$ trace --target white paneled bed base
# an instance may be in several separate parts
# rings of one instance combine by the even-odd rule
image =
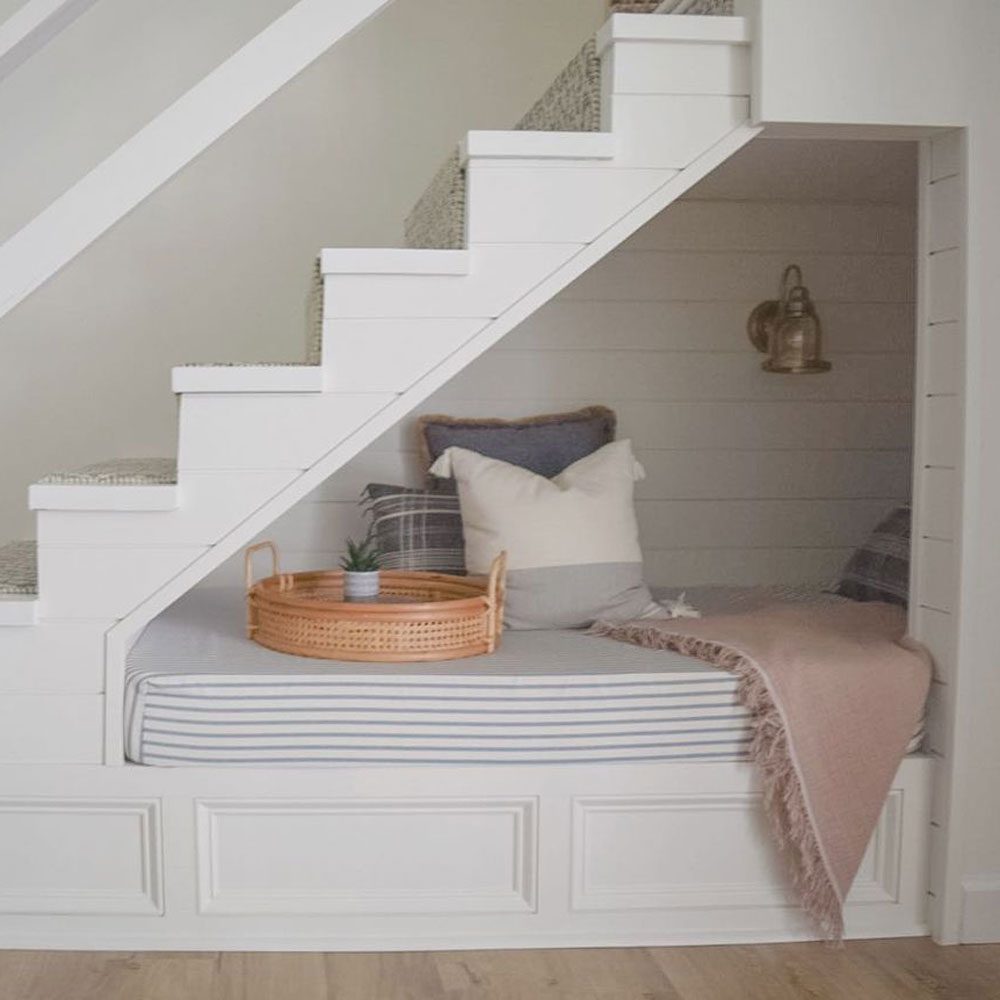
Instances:
[[[0,948],[267,950],[390,950],[570,946],[626,946],[798,940],[815,936],[786,892],[783,862],[770,843],[753,767],[739,763],[429,767],[342,767],[311,771],[32,766],[0,769]],[[932,759],[914,756],[904,760],[850,898],[846,931],[852,938],[925,935],[928,807]]]

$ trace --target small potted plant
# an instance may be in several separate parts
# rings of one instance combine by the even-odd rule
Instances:
[[[344,600],[363,600],[377,597],[380,589],[379,554],[375,537],[370,533],[360,542],[356,542],[349,538],[346,542],[347,554],[340,560],[340,565],[344,572]]]

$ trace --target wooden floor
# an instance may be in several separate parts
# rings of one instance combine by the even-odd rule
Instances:
[[[798,997],[813,1000],[1000,1000],[1000,945],[940,948],[924,938],[884,941],[854,942],[839,950],[813,944],[726,947],[388,954],[321,954],[0,952],[0,999],[5,1000],[317,1000],[591,1000],[787,1000]]]

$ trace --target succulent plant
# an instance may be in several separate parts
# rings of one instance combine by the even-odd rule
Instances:
[[[356,542],[348,537],[346,541],[347,554],[339,560],[341,568],[347,572],[372,572],[379,569],[379,553],[377,541],[370,532],[362,541]]]

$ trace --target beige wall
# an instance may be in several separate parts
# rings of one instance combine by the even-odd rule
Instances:
[[[469,127],[506,127],[519,117],[601,21],[604,0],[398,0],[376,21],[314,64],[0,322],[2,421],[0,425],[0,537],[28,537],[34,529],[23,500],[29,482],[48,471],[117,456],[175,453],[175,402],[169,390],[169,366],[193,361],[300,359],[304,340],[303,302],[313,255],[324,245],[398,245],[403,217],[450,146]]]
[[[0,132],[3,148],[18,154],[0,156],[0,241],[11,235],[176,98],[293,4],[292,0],[99,0],[0,84]]]

